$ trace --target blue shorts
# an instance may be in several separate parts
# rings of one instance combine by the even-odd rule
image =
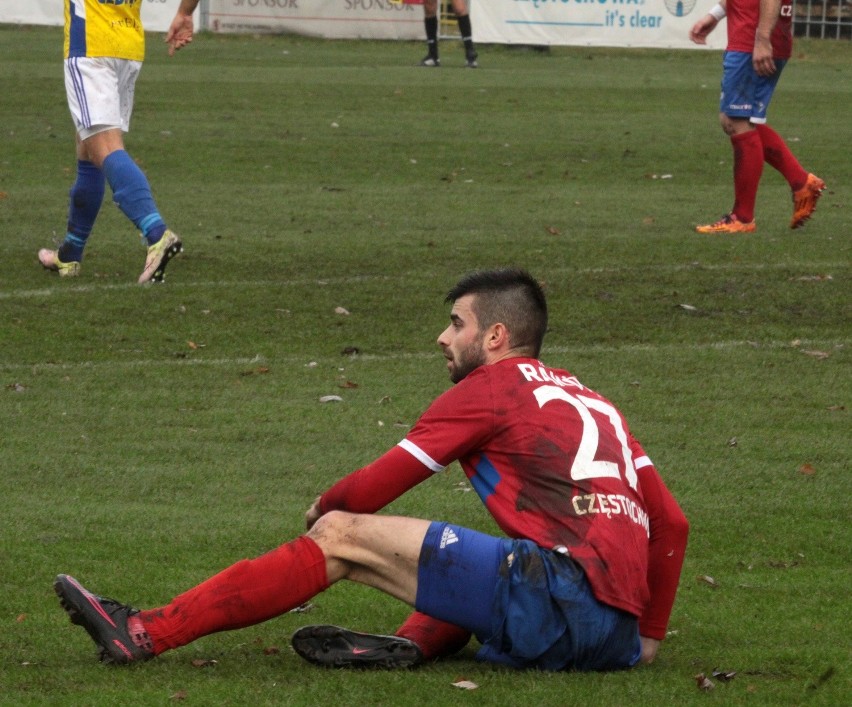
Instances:
[[[753,123],[759,124],[766,123],[767,110],[776,86],[787,60],[775,59],[776,71],[770,76],[761,76],[756,73],[752,64],[752,54],[744,52],[726,51],[723,57],[723,73],[721,85],[720,113],[732,118],[747,118]]]
[[[597,670],[611,670],[631,667],[637,663],[641,653],[637,619],[632,615],[599,602],[593,595],[582,570],[570,557],[539,547],[531,541],[498,538],[450,524],[435,521],[429,528],[421,550],[415,608],[421,612],[472,631],[483,645],[477,655],[479,659],[518,668]]]

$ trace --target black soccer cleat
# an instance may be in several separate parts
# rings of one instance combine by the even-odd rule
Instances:
[[[99,648],[99,659],[105,664],[124,664],[149,660],[155,656],[150,640],[146,633],[141,633],[135,638],[141,643],[147,642],[148,648],[137,645],[127,627],[128,618],[138,613],[138,610],[115,601],[92,594],[69,575],[60,574],[56,578],[53,586],[60,600],[60,604],[70,617],[71,622],[84,628]]]
[[[320,666],[331,668],[378,668],[393,669],[414,667],[423,662],[422,652],[415,643],[404,637],[360,633],[330,625],[314,625],[304,627],[296,631],[292,638],[292,645],[297,654],[306,660]]]

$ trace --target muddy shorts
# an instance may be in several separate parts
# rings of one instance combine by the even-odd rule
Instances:
[[[640,647],[637,619],[633,615],[601,603],[593,595],[582,570],[569,556],[541,548],[531,541],[499,538],[443,522],[434,522],[429,528],[421,550],[415,608],[421,612],[472,631],[482,645],[477,657],[482,660],[518,668],[597,670],[611,670],[631,667],[639,661]]]

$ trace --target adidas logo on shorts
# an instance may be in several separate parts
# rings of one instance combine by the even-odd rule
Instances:
[[[442,534],[440,544],[440,548],[443,549],[448,545],[458,542],[458,538],[454,531],[449,527],[445,527]]]

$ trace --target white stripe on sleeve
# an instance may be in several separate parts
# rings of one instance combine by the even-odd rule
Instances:
[[[442,472],[446,467],[438,463],[414,443],[407,439],[404,439],[397,444],[408,452],[433,472]]]
[[[634,468],[639,469],[648,466],[653,466],[652,462],[648,456],[643,456],[634,460]]]

